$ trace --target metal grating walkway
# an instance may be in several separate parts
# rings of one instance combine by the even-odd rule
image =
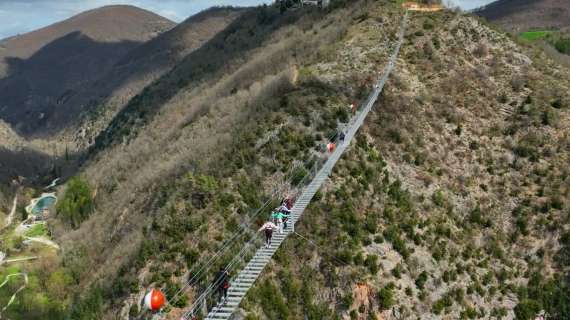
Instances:
[[[404,34],[407,22],[407,11],[399,31],[399,36],[397,44],[388,64],[384,70],[383,75],[378,81],[367,101],[365,106],[349,124],[344,142],[341,142],[330,156],[311,182],[304,190],[293,206],[291,216],[291,222],[289,228],[281,234],[274,234],[271,246],[268,248],[263,247],[257,250],[254,256],[236,278],[231,281],[231,286],[228,292],[228,298],[223,304],[213,308],[209,313],[205,319],[210,320],[219,319],[229,319],[270,260],[282,243],[293,230],[296,223],[318,190],[330,174],[335,165],[349,145],[375,103],[396,63],[397,58],[404,38]]]

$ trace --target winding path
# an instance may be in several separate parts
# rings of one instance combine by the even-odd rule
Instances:
[[[8,227],[12,222],[16,211],[17,205],[17,200],[18,198],[17,193],[14,198],[12,207],[10,212],[5,223],[4,228]]]
[[[51,247],[57,250],[61,249],[60,248],[58,244],[48,239],[41,237],[25,237],[26,240],[23,242],[29,241],[33,242],[37,242]]]
[[[1,288],[8,283],[11,277],[22,276],[24,279],[24,283],[11,297],[8,302],[0,311],[0,319],[2,319],[2,313],[14,302],[15,298],[18,293],[26,288],[28,284],[28,277],[26,273],[14,273],[14,274],[7,275],[5,281],[0,284],[0,288]]]

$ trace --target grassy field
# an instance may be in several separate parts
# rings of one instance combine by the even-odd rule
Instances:
[[[546,38],[546,37],[552,33],[552,31],[529,31],[525,32],[522,32],[520,35],[521,39],[528,41],[534,41]]]
[[[567,33],[563,33],[556,31],[530,31],[518,34],[521,40],[531,42],[539,40],[545,40],[560,53],[565,54],[570,54],[570,40]]]
[[[20,268],[17,266],[11,265],[13,266],[8,266],[4,268],[0,269],[0,283],[2,283],[8,275],[18,273],[20,272]]]
[[[39,224],[32,227],[27,231],[25,235],[29,237],[35,237],[47,235],[47,231],[44,224]]]
[[[550,31],[531,31],[527,32],[524,32],[520,34],[520,37],[524,40],[529,41],[533,41],[541,39],[544,39],[547,35],[551,33]]]

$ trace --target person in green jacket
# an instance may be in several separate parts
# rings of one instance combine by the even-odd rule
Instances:
[[[276,224],[277,224],[279,233],[283,233],[283,222],[284,214],[281,212],[276,210],[272,213],[272,217]]]

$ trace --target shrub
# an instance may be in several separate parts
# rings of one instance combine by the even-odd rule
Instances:
[[[90,187],[86,181],[79,177],[74,177],[69,182],[66,190],[62,198],[58,203],[56,207],[57,213],[60,217],[74,228],[78,228],[80,224],[88,218],[93,209],[93,200],[91,196],[91,191]]]
[[[401,277],[402,269],[402,265],[399,263],[393,268],[391,272],[394,277],[398,279],[402,278]]]
[[[373,275],[375,275],[378,271],[379,268],[378,263],[378,256],[373,254],[366,256],[365,264]]]
[[[448,308],[452,306],[453,304],[453,302],[449,296],[449,295],[446,294],[440,299],[435,302],[432,307],[432,311],[436,314],[440,314],[445,308]]]
[[[101,308],[103,305],[103,291],[97,287],[93,287],[88,289],[84,297],[76,296],[71,306],[70,312],[69,319],[86,320],[92,320],[101,319]]]
[[[476,319],[478,315],[476,310],[472,307],[466,307],[466,309],[461,312],[460,315],[461,319]]]
[[[260,303],[263,309],[265,314],[271,319],[287,319],[289,316],[289,311],[281,293],[276,285],[269,281],[265,281],[256,289],[252,293],[252,297],[256,297],[256,298]]]
[[[534,272],[530,278],[526,287],[521,287],[518,291],[519,303],[515,308],[515,313],[518,319],[532,319],[541,310],[545,310],[554,319],[568,319],[570,316],[570,284],[567,278],[559,275],[547,280],[542,276],[540,272]]]
[[[403,139],[399,130],[394,128],[390,129],[389,129],[387,133],[388,133],[388,137],[395,143],[400,144],[403,142]]]
[[[552,126],[556,126],[559,124],[560,120],[560,116],[557,110],[548,109],[543,112],[542,117],[542,123],[543,125]]]
[[[561,53],[570,55],[570,39],[559,39],[559,40],[555,42],[555,48]]]
[[[487,228],[492,226],[492,220],[488,218],[484,218],[483,216],[479,205],[478,205],[470,212],[469,217],[469,222],[473,224],[477,224],[483,226]]]
[[[551,102],[551,105],[553,108],[560,109],[564,106],[563,105],[562,100],[559,98]]]
[[[515,308],[515,312],[517,319],[525,320],[530,319],[534,319],[535,315],[541,310],[541,306],[538,301],[527,299],[522,299]]]
[[[433,201],[437,206],[442,207],[445,205],[446,199],[445,201],[445,196],[442,190],[437,190],[437,191],[433,193],[432,198]]]
[[[402,255],[402,256],[405,260],[410,254],[409,249],[405,246],[405,241],[401,238],[399,229],[395,227],[390,227],[390,228],[384,231],[384,236],[387,240],[391,242],[394,249],[395,250]]]
[[[304,168],[300,167],[299,167],[295,169],[292,175],[291,184],[295,186],[299,184],[305,177],[308,173]]]
[[[428,275],[424,270],[418,277],[415,281],[415,283],[418,289],[423,290],[426,282],[427,282],[428,278]]]
[[[378,294],[378,298],[379,308],[382,310],[386,310],[390,308],[395,304],[394,295],[393,288],[394,290],[394,285],[395,284],[391,283],[379,290]]]
[[[423,24],[423,29],[426,30],[432,30],[434,26],[433,25],[431,22],[427,21],[426,20]]]

